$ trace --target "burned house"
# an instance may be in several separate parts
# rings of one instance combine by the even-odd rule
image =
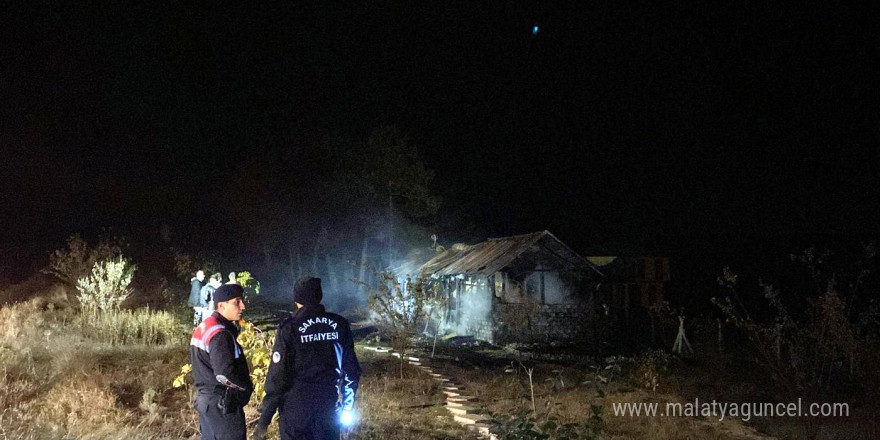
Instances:
[[[646,309],[654,309],[662,305],[665,299],[665,285],[670,279],[669,270],[670,264],[669,257],[637,255],[635,256],[591,256],[586,258],[599,269],[605,277],[603,286],[599,289],[601,294],[597,299],[607,303],[616,313],[628,318],[631,312],[640,307]]]
[[[497,344],[520,342],[578,340],[590,332],[590,316],[595,316],[592,297],[603,276],[594,265],[573,251],[548,231],[494,239],[472,245],[457,244],[435,256],[420,268],[421,276],[428,279],[434,290],[447,299],[446,321],[447,330]]]
[[[655,253],[646,256],[644,252],[630,252],[616,256],[591,256],[586,258],[604,274],[604,281],[597,289],[593,300],[605,310],[606,320],[612,336],[608,342],[613,345],[620,346],[657,345],[657,319],[666,303],[666,286],[670,279],[670,259]]]

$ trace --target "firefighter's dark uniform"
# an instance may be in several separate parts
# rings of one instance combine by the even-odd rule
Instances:
[[[246,359],[236,339],[240,330],[235,325],[215,311],[196,328],[192,335],[190,352],[193,372],[198,393],[195,404],[199,417],[202,440],[246,440],[246,434],[243,408],[249,401],[253,388]],[[236,391],[221,384],[217,379],[217,375],[223,375],[231,382],[245,389],[245,391]]]
[[[282,440],[338,440],[340,431],[339,414],[340,410],[353,410],[361,369],[355,354],[349,322],[341,316],[326,312],[320,301],[320,279],[312,278],[298,282],[295,288],[295,301],[305,305],[283,321],[279,327],[265,386],[266,394],[261,406],[261,414],[257,430],[268,427],[277,409],[280,414],[279,428]],[[304,288],[310,293],[302,294]]]

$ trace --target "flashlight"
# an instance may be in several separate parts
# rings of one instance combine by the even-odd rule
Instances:
[[[343,409],[340,414],[340,422],[343,427],[350,427],[354,424],[356,419],[354,411],[351,409]]]

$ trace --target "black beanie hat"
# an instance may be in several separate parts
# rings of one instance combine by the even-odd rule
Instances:
[[[214,302],[216,303],[228,301],[237,297],[243,297],[243,289],[241,285],[235,284],[224,284],[219,287],[215,290],[213,297]]]
[[[295,302],[304,305],[315,305],[320,304],[322,297],[321,279],[313,277],[303,277],[298,280],[294,287],[294,298]]]

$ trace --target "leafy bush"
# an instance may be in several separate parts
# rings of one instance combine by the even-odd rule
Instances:
[[[833,270],[827,266],[830,253],[808,249],[800,254],[791,256],[791,260],[804,264],[811,275],[816,291],[809,296],[802,294],[794,297],[807,298],[808,306],[806,313],[800,314],[792,313],[783,299],[782,290],[775,286],[758,281],[766,300],[774,314],[772,321],[756,320],[739,298],[737,276],[726,266],[718,282],[728,293],[724,299],[711,298],[721,311],[747,338],[760,363],[785,390],[791,393],[824,392],[833,387],[841,387],[841,376],[846,374],[843,364],[848,361],[852,371],[858,345],[868,346],[870,341],[858,337],[860,328],[849,320],[866,278],[870,272],[867,268],[874,257],[873,247],[867,246],[863,261],[851,264],[850,267]],[[794,311],[799,308],[795,302]]]
[[[377,285],[369,291],[368,305],[378,320],[391,334],[393,348],[400,354],[400,373],[402,378],[404,358],[410,347],[410,335],[415,332],[422,320],[427,318],[427,310],[426,306],[428,295],[424,281],[421,277],[413,281],[410,277],[406,277],[406,287],[402,287],[393,272],[389,271],[376,272]]]
[[[244,298],[246,302],[252,300],[256,296],[260,294],[261,286],[258,280],[255,279],[249,271],[241,271],[236,274],[236,281],[244,288]]]
[[[132,265],[124,257],[120,256],[115,259],[102,260],[95,263],[89,275],[77,280],[78,299],[84,310],[91,309],[105,312],[119,309],[120,304],[131,294],[130,285],[136,266]]]
[[[252,401],[257,405],[261,402],[265,395],[264,385],[269,366],[271,362],[272,355],[272,351],[275,341],[275,332],[270,333],[263,332],[252,323],[242,320],[240,321],[241,329],[238,340],[242,347],[244,354],[248,361],[252,381],[254,384],[254,390]]]
[[[378,283],[370,293],[368,303],[371,310],[377,314],[379,319],[395,333],[409,333],[415,330],[417,324],[425,315],[425,297],[422,283],[416,279],[415,283],[407,276],[407,284],[404,289],[398,282],[395,274],[389,271],[378,273]]]
[[[207,273],[212,273],[217,272],[214,264],[201,255],[196,255],[175,251],[174,254],[174,264],[175,274],[181,279],[188,281],[193,277],[198,270],[203,270]]]
[[[101,260],[109,260],[118,256],[121,252],[120,240],[109,241],[105,240],[100,241],[94,248],[90,248],[87,242],[78,234],[74,234],[67,239],[68,248],[57,250],[50,255],[49,267],[42,272],[50,274],[71,285],[77,285],[80,279],[87,276],[97,262]]]
[[[189,384],[187,380],[190,376],[192,369],[191,363],[188,363],[181,366],[179,374],[172,381],[172,388],[188,387]]]

